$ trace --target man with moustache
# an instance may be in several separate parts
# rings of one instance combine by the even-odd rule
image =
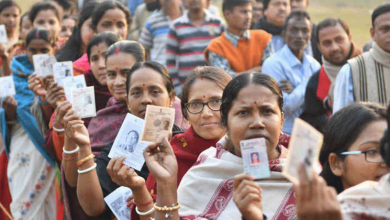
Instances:
[[[344,65],[337,76],[334,92],[333,114],[342,108],[354,102],[368,102],[379,103],[385,105],[389,104],[390,98],[390,4],[388,3],[376,8],[372,14],[371,18],[372,24],[370,31],[373,42],[373,46],[371,50],[355,58],[349,60],[347,64]]]
[[[271,35],[262,30],[250,30],[252,15],[252,6],[253,0],[223,0],[223,12],[228,26],[226,31],[220,36],[212,40],[205,50],[205,59],[208,64],[222,69],[233,77],[239,74],[247,72],[260,72],[263,61],[273,53],[271,42]]]
[[[252,25],[251,29],[260,21],[263,16],[263,0],[255,0],[255,1],[252,6]]]
[[[271,76],[279,83],[283,93],[284,104],[283,109],[285,117],[285,122],[283,128],[283,133],[291,134],[292,129],[295,118],[299,117],[303,111],[306,87],[310,77],[320,69],[320,64],[312,57],[305,54],[305,49],[311,37],[311,24],[310,17],[307,12],[299,10],[292,12],[288,15],[284,24],[282,34],[286,43],[281,50],[269,58],[264,62],[262,72]]]
[[[318,47],[322,54],[323,65],[320,70],[311,77],[306,88],[305,101],[305,109],[301,117],[303,119],[309,123],[319,131],[323,131],[323,129],[329,120],[332,110],[333,91],[337,75],[340,70],[347,60],[355,57],[361,55],[362,51],[354,45],[350,38],[352,38],[348,26],[344,20],[333,18],[328,18],[318,24],[316,32]]]
[[[128,40],[131,40],[138,41],[139,38],[142,30],[145,25],[147,19],[149,18],[153,11],[158,10],[161,8],[160,1],[158,0],[144,0],[144,3],[137,7],[137,8],[133,17],[131,25],[129,29]]]

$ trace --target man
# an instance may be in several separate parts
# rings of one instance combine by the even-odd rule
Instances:
[[[238,74],[246,72],[257,72],[261,71],[261,66],[263,61],[272,54],[271,35],[262,30],[249,30],[251,24],[252,12],[252,1],[244,0],[223,0],[223,12],[228,26],[226,31],[219,37],[214,39],[205,50],[205,54],[206,62],[211,66],[219,67],[228,73],[233,77]]]
[[[263,0],[255,0],[255,1],[252,6],[252,27],[254,27],[260,21],[263,16]]]
[[[344,65],[337,76],[334,94],[334,98],[333,113],[353,102],[360,102],[358,101],[380,103],[384,105],[388,104],[390,100],[390,17],[390,4],[385,4],[376,8],[372,14],[372,26],[370,30],[371,36],[374,42],[371,50],[353,59],[349,60],[347,64]]]
[[[307,9],[309,5],[309,0],[292,0],[290,1],[291,7],[291,9],[294,10],[307,10]]]
[[[310,79],[306,88],[305,101],[305,110],[300,117],[322,132],[332,112],[332,105],[334,85],[336,80],[337,75],[341,68],[348,60],[361,54],[363,52],[352,43],[348,25],[343,20],[339,19],[329,18],[319,23],[317,27],[316,33],[319,49],[323,55],[322,59],[323,63],[321,70],[313,75]]]
[[[146,52],[146,56],[147,60],[155,61],[161,63],[159,64],[165,65],[166,61],[166,55],[165,57],[166,50],[166,46],[167,36],[169,32],[169,27],[173,20],[174,20],[181,16],[180,0],[159,0],[162,8],[148,18],[142,31],[140,36],[139,41],[144,47]]]
[[[149,18],[153,11],[161,9],[160,0],[144,0],[144,4],[138,6],[133,17],[133,19],[131,25],[129,29],[128,39],[131,40],[138,41],[139,38],[142,30],[145,25],[147,19]]]
[[[166,55],[166,64],[175,88],[176,94],[180,97],[184,83],[190,72],[198,66],[204,66],[206,64],[203,52],[213,38],[220,36],[224,28],[222,20],[212,15],[206,8],[208,7],[207,0],[184,0],[184,4],[187,9],[182,16],[174,21],[170,28],[170,31],[168,35]]]
[[[279,52],[267,59],[264,63],[262,72],[271,76],[279,83],[283,92],[285,120],[283,132],[290,134],[292,130],[294,120],[303,112],[305,91],[309,78],[320,69],[320,64],[313,58],[304,53],[311,36],[311,24],[310,17],[307,12],[298,10],[292,12],[286,19],[283,29],[282,35],[286,44]]]

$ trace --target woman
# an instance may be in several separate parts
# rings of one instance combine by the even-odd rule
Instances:
[[[12,46],[8,51],[9,51],[9,60],[11,60],[12,62],[13,57],[24,54],[26,53],[25,48],[25,42],[27,35],[30,31],[32,28],[31,21],[30,23],[29,16],[29,12],[27,12],[23,14],[20,19],[20,26],[19,41]]]
[[[278,144],[284,121],[282,109],[283,105],[283,98],[282,93],[276,81],[264,74],[256,73],[252,74],[242,74],[233,79],[226,87],[222,96],[221,115],[221,122],[228,134],[218,142],[216,148],[210,148],[202,152],[194,165],[186,174],[181,181],[178,190],[176,190],[176,181],[177,165],[172,154],[169,144],[165,142],[149,146],[145,151],[144,155],[151,174],[156,178],[158,192],[155,213],[156,218],[161,219],[170,214],[174,220],[179,218],[177,210],[180,208],[180,218],[192,218],[201,217],[211,219],[241,219],[241,214],[232,200],[233,188],[233,177],[243,172],[240,144],[242,140],[262,137],[266,139],[267,150],[271,173],[271,178],[260,180],[258,183],[262,189],[262,197],[267,203],[263,204],[263,212],[269,219],[294,219],[294,197],[291,183],[281,175],[282,166],[288,150]],[[163,211],[160,207],[171,206],[172,212]],[[182,208],[176,204],[179,200]]]
[[[323,145],[320,152],[320,162],[323,167],[321,175],[326,181],[328,185],[334,187],[339,194],[344,190],[367,180],[378,181],[383,175],[387,174],[390,170],[383,162],[379,153],[379,143],[383,133],[387,127],[385,116],[385,109],[373,104],[367,104],[356,103],[345,108],[333,115],[325,132]]]
[[[73,111],[69,111],[65,118],[67,126],[66,131],[71,140],[75,142],[80,148],[79,161],[88,158],[83,164],[78,167],[79,171],[77,182],[78,199],[85,212],[90,216],[105,216],[111,214],[108,208],[105,204],[103,198],[119,187],[111,179],[107,172],[111,172],[113,165],[122,164],[124,158],[117,158],[109,159],[108,154],[111,149],[111,144],[106,147],[96,161],[97,167],[94,165],[94,161],[88,157],[92,152],[90,145],[90,141],[88,132],[84,126],[81,126],[80,121],[77,117],[72,116]],[[136,63],[127,75],[127,87],[126,91],[128,92],[127,104],[129,111],[139,118],[145,118],[145,110],[147,105],[153,105],[165,107],[172,107],[175,95],[172,83],[167,70],[161,65],[155,62]],[[144,166],[141,171],[136,173],[146,179],[148,172],[146,166]],[[107,64],[113,61],[108,56]],[[75,149],[75,145],[73,145],[69,150]],[[176,127],[173,131],[174,133],[179,129]],[[86,169],[90,171],[84,173]],[[128,172],[130,168],[126,167]],[[65,147],[68,148],[67,144]]]
[[[91,27],[95,33],[100,33],[105,31],[109,31],[118,34],[122,39],[126,39],[127,35],[128,28],[131,22],[131,16],[129,11],[123,4],[118,1],[104,1],[95,6],[91,19]],[[74,72],[77,74],[83,74],[90,69],[89,65],[87,61],[87,58],[84,54],[81,58],[74,62]]]
[[[55,219],[56,215],[55,194],[55,186],[54,182],[55,174],[55,161],[44,148],[44,138],[38,127],[37,122],[30,111],[30,107],[35,94],[28,89],[28,77],[35,71],[32,62],[32,56],[43,51],[50,54],[54,54],[54,39],[49,31],[34,29],[28,34],[26,41],[27,54],[15,57],[12,63],[13,76],[17,93],[14,97],[9,96],[4,99],[0,110],[1,122],[1,131],[9,157],[9,165],[7,171],[10,185],[9,185],[12,198],[11,209],[12,214],[15,219]]]
[[[18,41],[19,37],[18,28],[19,30],[19,24],[20,20],[21,10],[17,3],[12,0],[5,0],[0,2],[0,24],[4,25],[6,29],[6,32],[8,41],[6,45],[6,49],[10,48],[10,47]]]

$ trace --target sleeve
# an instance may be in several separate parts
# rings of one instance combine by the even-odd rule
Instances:
[[[139,39],[139,43],[141,43],[145,49],[151,49],[153,45],[153,39],[152,28],[149,20],[147,20],[144,27],[143,28]]]
[[[168,71],[169,72],[172,79],[178,78],[178,70],[176,62],[180,52],[180,47],[178,37],[174,25],[171,25],[169,33],[167,38],[167,42],[166,47],[167,47],[166,52],[166,63]]]
[[[223,57],[217,54],[210,51],[208,52],[209,64],[211,66],[217,67],[223,70],[227,73],[233,78],[235,77],[236,73],[236,72],[231,69],[228,60]]]
[[[263,64],[265,60],[274,54],[273,46],[272,43],[272,39],[271,39],[264,50],[263,55],[262,62]]]
[[[354,102],[355,101],[353,91],[353,82],[351,70],[350,66],[347,62],[342,68],[338,74],[335,84],[334,95],[333,110],[333,114],[344,107]]]

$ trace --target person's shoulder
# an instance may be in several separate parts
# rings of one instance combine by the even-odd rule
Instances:
[[[261,29],[256,29],[258,30],[249,30],[252,37],[253,36],[259,38],[259,37],[262,38],[268,38],[266,39],[270,38],[269,39],[273,36],[271,34]]]

